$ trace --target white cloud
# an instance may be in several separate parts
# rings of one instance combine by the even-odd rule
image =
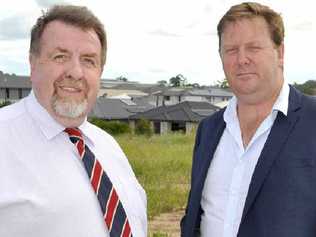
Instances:
[[[19,15],[15,15],[10,17],[3,19],[0,20],[0,39],[3,40],[11,40],[24,39],[29,37],[31,27],[33,23],[27,15],[23,16]]]
[[[85,5],[89,8],[104,22],[108,36],[108,60],[102,77],[109,78],[122,75],[131,80],[136,80],[151,83],[160,80],[166,80],[180,73],[187,77],[190,83],[210,84],[224,78],[218,53],[218,43],[216,29],[217,22],[232,4],[239,3],[239,0],[153,0],[70,0],[56,1],[52,0],[40,1],[24,1],[12,0],[7,4],[1,6],[0,13],[0,27],[3,20],[8,19],[7,24],[15,27],[0,28],[0,39],[2,34],[11,38],[23,38],[30,24],[25,24],[25,19],[30,19],[32,25],[40,14],[40,9],[56,3],[67,2],[80,5]],[[288,80],[301,82],[312,78],[316,79],[314,62],[316,35],[316,19],[314,15],[313,4],[312,0],[300,0],[299,4],[293,1],[271,0],[263,0],[259,1],[270,6],[277,11],[282,13],[286,27],[285,50],[286,54],[285,65],[285,73]],[[0,53],[0,70],[7,68],[9,73],[29,74],[27,59],[28,44],[12,40],[9,42],[0,40],[0,49],[10,48],[4,53]]]
[[[63,4],[70,3],[70,1],[64,0],[35,0],[35,1],[38,5],[39,7],[43,8],[47,8],[53,5],[58,4]]]

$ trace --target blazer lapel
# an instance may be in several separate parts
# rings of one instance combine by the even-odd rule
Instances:
[[[201,158],[200,169],[200,173],[199,171],[200,178],[198,182],[198,183],[202,183],[201,187],[203,188],[205,179],[211,162],[216,149],[220,139],[222,135],[225,128],[225,123],[222,117],[221,118],[220,122],[219,120],[216,127],[207,131],[208,133],[206,139],[202,140],[204,141],[203,148],[202,152],[203,158]]]
[[[260,189],[263,184],[265,179],[274,163],[286,142],[287,139],[299,118],[299,113],[297,112],[300,107],[301,95],[294,89],[290,86],[289,105],[288,114],[286,117],[283,113],[279,112],[272,127],[269,135],[259,158],[255,169],[253,175],[249,188],[243,212],[241,223],[242,223],[251,207]]]
[[[225,127],[225,123],[222,116],[223,112],[222,110],[218,115],[218,119],[214,122],[205,124],[202,128],[200,128],[204,130],[199,132],[204,135],[200,138],[202,143],[200,145],[200,153],[199,157],[195,157],[196,161],[196,167],[193,172],[192,175],[191,198],[191,202],[189,203],[189,207],[191,214],[190,222],[189,225],[194,226],[198,217],[198,214],[200,210],[200,205],[202,193],[206,177],[210,164],[219,141],[221,137]]]

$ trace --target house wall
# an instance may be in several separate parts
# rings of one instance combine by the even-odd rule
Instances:
[[[4,88],[0,88],[0,100],[3,101],[7,98],[4,97],[6,97],[5,90]]]
[[[9,100],[14,100],[15,101],[19,99],[19,90],[14,88],[15,89],[11,89],[10,87],[9,92]]]
[[[172,132],[172,130],[175,128],[172,128],[174,122],[158,121],[150,121],[150,125],[153,132],[158,134],[163,135]],[[184,122],[186,123],[182,125],[185,125],[185,133],[188,134],[193,132],[196,130],[198,123],[194,122]],[[129,120],[129,126],[132,132],[134,133],[135,131],[136,121],[134,120]],[[179,130],[175,130],[173,131],[177,131]],[[156,122],[156,127],[155,125]],[[184,129],[183,130],[184,132]]]
[[[154,122],[152,121],[150,121],[150,127],[153,132],[154,132]]]
[[[182,102],[181,97],[182,96],[170,96],[170,100],[169,101],[170,105],[172,105]]]
[[[215,104],[223,101],[227,101],[232,97],[228,97],[224,96],[226,97],[220,96],[211,96],[209,100],[212,104]]]
[[[152,105],[156,107],[157,103],[157,101],[159,97],[157,96],[150,95],[149,97],[148,95],[148,102],[151,106]]]
[[[135,120],[129,120],[129,125],[130,129],[133,134],[135,133]]]
[[[129,120],[128,123],[132,133],[134,134],[135,133],[136,121],[134,120]],[[154,122],[152,121],[150,121],[150,127],[153,132],[154,132]]]
[[[169,96],[169,98],[170,99],[166,100],[166,96],[158,96],[157,105],[158,106],[162,106],[163,104],[166,105],[172,105],[177,104],[183,101],[181,97],[180,99],[179,96]]]
[[[209,101],[203,96],[183,96],[181,100],[184,101],[193,101],[198,102]]]
[[[160,133],[161,135],[165,134],[169,132],[171,128],[171,126],[169,122],[161,122],[160,125]]]
[[[155,102],[156,102],[155,105],[157,107],[162,105],[163,103],[163,96],[154,96],[156,97]]]
[[[6,88],[0,88],[0,100],[3,101],[8,101],[15,102],[25,97],[30,93],[31,89],[23,88],[9,88],[9,97],[7,98]]]
[[[184,101],[193,101],[200,102],[207,101],[213,103],[211,104],[216,104],[216,103],[229,100],[232,97],[222,96],[212,96],[208,98],[205,96],[195,96],[189,95],[181,96],[180,100],[179,97],[180,96],[170,96],[169,100],[166,100],[163,95],[162,97],[161,95],[157,97],[152,101],[155,101],[155,106],[157,103],[157,106],[162,106],[163,104],[163,100],[165,105],[172,105],[177,104]]]
[[[29,94],[31,90],[32,89],[22,89],[22,98],[23,98],[29,95]]]
[[[190,122],[186,122],[186,134],[192,133],[195,129],[196,131],[197,125],[197,123]]]
[[[166,96],[162,97],[161,96],[161,101],[158,101],[162,103],[158,105],[161,106],[163,103],[164,100],[164,105],[172,105],[180,103],[182,101],[180,97],[179,99],[179,96],[169,96],[169,98],[170,99],[166,100]]]

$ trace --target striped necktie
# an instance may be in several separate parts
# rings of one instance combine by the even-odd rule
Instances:
[[[66,128],[65,131],[68,134],[71,141],[77,147],[79,155],[82,161],[89,177],[90,181],[99,201],[104,216],[104,220],[109,231],[111,237],[132,237],[131,229],[129,223],[128,219],[122,204],[112,183],[105,172],[102,168],[100,162],[96,159],[94,155],[87,145],[85,145],[81,132],[78,128]]]

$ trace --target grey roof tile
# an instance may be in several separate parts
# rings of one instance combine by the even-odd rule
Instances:
[[[186,101],[184,102],[169,106],[160,106],[147,111],[130,116],[130,119],[136,119],[145,118],[149,120],[160,121],[186,121],[199,122],[203,118],[219,110],[219,108],[207,102],[198,102]],[[208,112],[206,115],[206,110]]]
[[[25,76],[21,76],[5,74],[0,71],[0,88],[22,88],[31,89],[31,83],[29,77]]]

